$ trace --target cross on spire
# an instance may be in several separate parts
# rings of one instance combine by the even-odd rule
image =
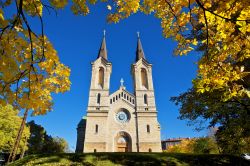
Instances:
[[[124,82],[123,78],[121,78],[120,83],[121,83],[121,87],[125,86],[124,85],[123,86]]]
[[[106,32],[105,28],[103,31],[104,36],[105,38]]]

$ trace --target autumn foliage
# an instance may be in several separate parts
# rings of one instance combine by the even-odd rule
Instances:
[[[173,39],[178,43],[174,53],[181,56],[187,54],[193,50],[202,51],[202,55],[197,63],[198,67],[197,75],[193,82],[193,90],[199,94],[216,94],[216,99],[220,102],[243,102],[247,111],[247,115],[249,115],[250,106],[249,102],[250,94],[250,36],[250,1],[247,0],[144,0],[99,0],[106,5],[109,12],[106,20],[116,23],[138,12],[142,12],[148,15],[153,15],[161,21],[162,32],[164,37]],[[51,0],[47,1],[39,0],[3,0],[0,4],[0,102],[1,105],[11,104],[20,110],[25,110],[24,119],[26,119],[27,113],[30,109],[33,115],[41,115],[45,114],[52,109],[52,93],[64,92],[70,89],[70,69],[60,61],[56,51],[44,32],[43,21],[43,12],[61,9],[70,4],[72,12],[77,15],[87,15],[90,11],[89,5],[97,3],[97,0],[73,0],[69,4],[68,0]],[[38,19],[41,27],[40,32],[35,32],[28,21],[30,17]],[[14,13],[9,13],[8,7],[12,5],[16,9]]]
[[[68,91],[70,88],[70,82],[69,78],[70,74],[70,69],[60,62],[57,52],[44,33],[42,15],[44,6],[40,0],[17,0],[15,1],[8,0],[0,2],[0,50],[1,54],[0,59],[0,105],[12,104],[17,110],[24,110],[24,116],[12,151],[9,160],[13,160],[19,145],[27,116],[29,111],[32,111],[32,115],[42,115],[52,110],[52,93],[56,93]],[[41,27],[41,31],[40,33],[33,31],[29,22],[28,23],[29,17],[35,17],[40,21]],[[16,9],[15,13],[10,13],[6,10],[11,5],[15,5]]]
[[[11,105],[8,105],[4,106],[0,105],[0,139],[0,152],[10,152],[14,144],[22,119],[22,118],[18,116],[19,111],[14,109],[13,108]],[[27,150],[28,149],[27,142],[30,136],[30,131],[28,126],[25,126],[24,131],[21,138],[20,145],[17,151],[19,154]]]
[[[193,81],[194,86],[197,91],[201,93],[217,90],[221,91],[221,100],[226,101],[236,97],[242,97],[246,96],[250,99],[250,93],[249,89],[250,79],[249,75],[250,69],[246,64],[250,62],[250,41],[249,37],[250,29],[250,1],[246,0],[226,0],[228,1],[215,0],[211,1],[207,0],[130,0],[129,1],[117,0],[110,6],[115,6],[108,17],[109,21],[113,22],[117,22],[122,19],[126,18],[132,14],[140,11],[146,14],[154,14],[156,18],[160,19],[164,37],[168,38],[170,37],[178,42],[177,48],[175,50],[175,55],[183,55],[187,54],[191,51],[198,48],[204,51],[204,56],[202,56],[198,63],[198,68],[199,68],[197,76]]]
[[[219,148],[215,140],[209,137],[205,137],[203,138],[198,138],[184,139],[178,144],[169,146],[165,151],[165,152],[178,153],[187,153],[204,154],[218,154],[219,152]]]

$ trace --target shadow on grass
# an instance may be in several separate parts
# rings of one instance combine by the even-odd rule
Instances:
[[[97,161],[108,160],[115,164],[125,165],[130,166],[130,165],[132,166],[143,165],[147,166],[154,165],[160,165],[164,162],[160,160],[162,159],[156,158],[154,156],[138,153],[98,153],[94,154],[97,160]]]
[[[250,165],[250,161],[248,161],[238,156],[223,154],[220,155],[216,154],[191,154],[171,153],[167,153],[165,154],[161,154],[164,156],[172,157],[183,163],[187,163],[188,165],[201,166],[209,166],[213,165],[218,166],[248,166]]]
[[[19,166],[24,165],[52,165],[60,163],[62,165],[82,165],[86,166],[105,165],[111,166],[113,165],[136,166],[181,166],[214,166],[212,165],[221,166],[250,166],[250,161],[245,160],[240,157],[231,155],[205,155],[173,153],[88,153],[84,154],[48,154],[30,155],[9,165],[15,165]]]

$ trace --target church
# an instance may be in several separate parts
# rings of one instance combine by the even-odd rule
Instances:
[[[82,118],[77,127],[77,136],[76,153],[102,152],[161,152],[160,125],[157,119],[157,111],[155,101],[152,72],[152,65],[146,60],[138,32],[138,35],[135,61],[131,66],[131,74],[133,78],[134,88],[134,92],[128,92],[123,84],[123,80],[121,80],[120,88],[110,95],[110,79],[112,71],[112,63],[108,61],[108,57],[105,38],[105,32],[104,34],[96,61],[91,63],[92,67],[92,73],[87,111],[87,115]]]

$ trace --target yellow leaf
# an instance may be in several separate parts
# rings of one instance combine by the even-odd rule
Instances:
[[[192,43],[193,45],[197,45],[198,43],[197,39],[195,38]]]
[[[112,7],[109,5],[107,5],[107,9],[110,10],[112,10]]]

